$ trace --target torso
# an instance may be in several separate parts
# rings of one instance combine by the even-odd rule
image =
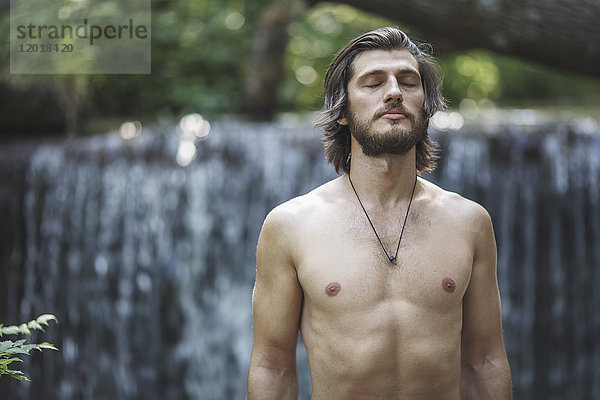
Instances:
[[[305,195],[291,201],[289,207],[295,208],[293,259],[304,295],[301,322],[301,331],[308,353],[313,389],[312,399],[459,399],[460,358],[462,318],[462,299],[469,282],[473,257],[473,249],[465,213],[470,202],[420,179],[398,254],[398,266],[391,264],[386,257],[355,197],[340,194],[345,177],[341,177]],[[379,215],[373,211],[370,215],[381,238],[389,253],[394,254],[405,215]]]

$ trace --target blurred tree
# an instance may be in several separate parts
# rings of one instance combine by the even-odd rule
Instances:
[[[493,0],[466,2],[435,1],[341,0],[336,5],[315,0],[308,0],[312,6],[303,20],[290,21],[290,43],[286,60],[287,77],[279,90],[279,102],[266,102],[259,113],[251,114],[254,119],[269,119],[279,109],[318,109],[322,103],[320,83],[332,55],[350,39],[363,32],[381,26],[402,24],[402,28],[414,39],[426,38],[443,58],[442,63],[446,77],[445,92],[453,105],[458,105],[464,97],[475,100],[496,99],[507,102],[545,99],[549,96],[567,97],[574,95],[598,98],[600,70],[600,47],[592,45],[600,40],[600,31],[593,20],[595,15],[600,15],[600,1],[553,0],[541,4],[532,0],[514,1]],[[254,98],[272,98],[277,88],[274,80],[256,80],[252,81]],[[256,47],[253,60],[270,60],[270,70],[277,69],[272,64],[275,58],[272,49]],[[506,54],[547,66],[542,67],[513,60],[498,54]],[[376,14],[363,14],[348,5]],[[483,48],[494,51],[496,54],[474,49]]]
[[[490,99],[504,106],[511,107],[519,106],[536,107],[567,104],[579,107],[589,104],[597,104],[600,100],[600,79],[596,79],[583,75],[555,69],[539,64],[524,62],[515,58],[505,56],[482,50],[472,50],[465,52],[455,52],[441,58],[441,65],[444,72],[444,94],[450,101],[451,106],[456,107],[462,99],[466,98],[478,101]]]
[[[319,110],[322,105],[322,84],[325,72],[335,53],[340,49],[352,38],[364,32],[383,26],[396,25],[391,20],[365,13],[347,5],[322,3],[309,9],[305,15],[291,23],[288,30],[290,39],[284,59],[286,76],[279,90],[278,105],[280,110],[292,111],[296,110],[313,111]],[[402,28],[412,34],[413,30]]]
[[[153,2],[152,19],[152,75],[98,76],[92,83],[94,94],[99,111],[107,110],[112,115],[135,115],[140,118],[151,114],[162,113],[167,115],[198,111],[206,115],[240,110],[243,90],[243,78],[248,72],[247,62],[257,21],[263,10],[271,4],[272,0],[230,0],[226,1],[212,0],[199,1],[191,0],[165,1]]]
[[[80,115],[86,107],[87,99],[87,89],[88,75],[80,75],[49,76],[32,74],[15,74],[9,75],[9,57],[5,57],[0,64],[0,71],[3,75],[0,79],[0,114],[3,123],[0,127],[0,131],[17,132],[26,132],[34,135],[51,131],[58,131],[73,135],[78,131]],[[0,50],[9,55],[9,15],[5,14],[0,20]],[[6,7],[5,3],[0,5],[0,12]],[[63,3],[57,2],[54,6],[58,7]],[[43,13],[42,9],[35,12]]]
[[[288,28],[291,22],[302,14],[303,3],[296,1],[286,1],[275,4],[266,10],[262,15],[254,34],[252,56],[250,62],[251,67],[247,73],[243,104],[243,110],[250,118],[258,120],[271,120],[277,111],[277,93],[284,74],[284,68],[283,61],[289,39]]]
[[[99,132],[117,128],[123,119],[138,119],[147,123],[163,116],[174,119],[187,112],[199,112],[209,118],[235,113],[259,120],[270,119],[276,112],[318,110],[322,103],[322,77],[334,53],[350,39],[365,31],[386,25],[398,25],[414,39],[433,43],[440,55],[446,79],[444,91],[456,107],[464,97],[475,100],[492,99],[508,105],[518,102],[599,96],[600,84],[598,78],[584,78],[506,57],[480,50],[463,50],[479,47],[530,58],[551,67],[566,68],[593,76],[599,76],[596,57],[600,49],[594,41],[598,34],[596,24],[587,22],[600,6],[598,2],[559,0],[545,1],[543,7],[528,0],[519,1],[477,0],[468,3],[460,2],[405,1],[396,7],[394,1],[368,0],[345,0],[336,4],[301,0],[202,0],[158,0],[152,2],[152,75],[9,75],[8,57],[0,59],[0,116],[3,122],[0,131],[12,133],[44,129],[54,131]],[[9,16],[6,12],[0,22],[0,50],[8,52]],[[371,11],[376,14],[364,12],[348,4]],[[569,4],[573,7],[561,14]]]
[[[247,61],[257,21],[263,10],[272,4],[275,0],[207,0],[199,2],[194,0],[182,0],[172,1],[160,0],[152,3],[152,75],[23,75],[9,74],[8,56],[0,61],[0,98],[16,92],[28,92],[35,96],[39,93],[47,93],[55,105],[53,113],[48,115],[42,108],[32,108],[33,102],[22,96],[11,96],[11,103],[20,99],[24,102],[9,108],[23,110],[17,116],[0,109],[1,117],[9,122],[1,125],[0,130],[11,135],[31,131],[28,116],[37,115],[34,130],[42,126],[57,128],[56,108],[64,113],[58,120],[61,124],[60,131],[72,130],[79,120],[86,122],[100,118],[108,120],[130,118],[153,120],[157,114],[170,116],[198,110],[207,115],[240,110],[243,88],[243,78],[248,71]],[[5,13],[0,21],[0,33],[5,33],[0,44],[0,50],[8,54],[9,42],[9,14]],[[65,99],[69,100],[70,110],[61,102]],[[108,130],[110,126],[101,125],[97,130]]]
[[[348,4],[365,11],[384,16],[400,23],[419,28],[443,52],[481,48],[570,71],[600,77],[600,31],[597,20],[600,13],[600,2],[596,0],[554,0],[541,2],[537,0],[493,0],[445,1],[424,0],[414,1],[390,0],[339,0],[340,3]],[[318,4],[319,0],[308,0],[312,4]]]
[[[491,99],[503,106],[537,106],[555,103],[577,105],[598,104],[600,92],[600,79],[552,68],[483,50],[455,51],[443,44],[441,56],[437,42],[430,39],[429,35],[411,25],[401,23],[400,28],[416,41],[433,43],[441,62],[444,75],[444,92],[450,101],[451,107],[458,107],[464,98],[478,102]],[[304,17],[291,23],[289,30],[290,40],[286,55],[286,76],[281,87],[278,106],[280,110],[319,110],[322,104],[322,82],[325,71],[334,53],[343,47],[347,41],[361,33],[382,26],[397,26],[399,22],[364,12],[345,4],[319,3],[309,9]]]

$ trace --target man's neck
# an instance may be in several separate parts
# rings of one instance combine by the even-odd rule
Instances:
[[[416,154],[414,146],[410,151],[403,155],[389,154],[384,154],[374,157],[364,155],[361,146],[353,142],[352,151],[350,174],[353,183],[364,202],[381,209],[393,208],[399,204],[408,202],[411,195],[416,176]]]

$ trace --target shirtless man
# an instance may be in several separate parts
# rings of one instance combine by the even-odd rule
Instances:
[[[512,398],[510,372],[502,337],[500,302],[496,274],[496,247],[490,215],[478,204],[446,191],[418,176],[420,172],[435,168],[435,144],[427,135],[428,118],[444,104],[433,58],[420,51],[400,30],[385,27],[357,37],[338,53],[325,77],[324,140],[327,159],[344,175],[275,208],[265,220],[257,247],[257,274],[253,297],[254,343],[248,379],[248,400],[298,399],[298,380],[295,354],[299,329],[306,346],[310,368],[313,400],[396,399],[427,400],[504,400]]]

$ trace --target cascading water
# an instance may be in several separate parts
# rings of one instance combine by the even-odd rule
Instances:
[[[12,245],[2,248],[0,322],[11,323],[27,320],[42,313],[55,313],[61,321],[42,338],[58,345],[60,352],[35,355],[22,366],[34,383],[24,384],[1,379],[0,392],[12,399],[161,399],[227,400],[243,398],[252,343],[251,294],[255,271],[254,249],[264,216],[273,206],[335,177],[333,169],[325,163],[317,133],[307,126],[286,128],[272,124],[214,124],[211,137],[197,146],[197,159],[186,168],[175,164],[177,135],[146,132],[128,143],[114,133],[65,143],[37,145],[27,158],[25,181],[13,194],[20,202],[0,210],[16,210],[21,217],[7,216],[1,235]],[[600,128],[588,120],[587,125],[575,123],[534,127],[511,125],[489,129],[478,125],[450,134],[434,132],[443,149],[438,171],[427,177],[446,189],[458,192],[485,205],[494,220],[499,253],[498,271],[503,303],[505,339],[513,374],[516,399],[600,399],[600,278]],[[310,398],[310,381],[306,358],[299,344],[300,399]]]

